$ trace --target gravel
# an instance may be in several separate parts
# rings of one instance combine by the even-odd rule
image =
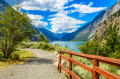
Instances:
[[[56,67],[55,68],[54,63],[56,58],[54,54],[55,53],[53,53],[46,51],[38,49],[25,49],[34,53],[34,58],[30,59],[23,64],[14,65],[6,68],[6,69],[0,72],[0,79],[65,79],[58,71]]]

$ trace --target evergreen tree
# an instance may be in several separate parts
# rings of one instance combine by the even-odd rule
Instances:
[[[100,49],[101,47],[97,38],[97,34],[95,34],[95,37],[90,41],[88,41],[84,44],[78,48],[82,53],[96,55],[100,55]]]
[[[103,48],[103,54],[104,56],[108,56],[109,54],[113,53],[118,50],[119,50],[120,46],[120,38],[118,34],[119,28],[117,28],[117,24],[116,23],[113,27],[111,24],[106,32],[106,34],[104,38],[106,42],[104,43]]]
[[[40,42],[47,42],[47,41],[43,34],[41,33],[40,32],[39,41]]]
[[[16,45],[24,40],[24,38],[28,38],[30,36],[34,33],[34,29],[33,31],[30,30],[34,27],[31,27],[30,22],[31,24],[31,21],[29,17],[28,18],[26,13],[22,13],[20,10],[20,7],[18,6],[13,9],[12,7],[8,6],[7,8],[6,6],[6,10],[5,12],[1,12],[0,21],[1,28],[0,29],[0,49],[1,49],[3,53],[5,58],[8,58],[15,49]]]
[[[120,36],[118,34],[119,28],[117,28],[117,24],[113,25],[115,26],[110,25],[108,29],[106,30],[106,34],[104,36],[104,40],[106,41],[102,42],[99,42],[98,38],[97,40],[97,36],[96,34],[92,40],[88,41],[84,44],[78,48],[82,53],[95,55],[99,55],[109,57],[116,58],[120,58],[120,52],[119,54],[120,50]]]

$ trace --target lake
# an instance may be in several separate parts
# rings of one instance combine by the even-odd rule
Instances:
[[[72,51],[80,52],[78,48],[79,46],[85,43],[86,42],[76,42],[64,41],[56,41],[52,42],[49,42],[49,44],[57,44],[57,43],[62,46],[65,47],[66,47],[66,44],[68,48],[74,50]]]

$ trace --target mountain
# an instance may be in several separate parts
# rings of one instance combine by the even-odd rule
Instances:
[[[39,31],[43,33],[46,37],[52,41],[59,41],[60,39],[56,34],[50,31],[43,27],[39,28],[37,28]]]
[[[67,33],[56,33],[57,36],[61,38],[62,36],[66,34]]]
[[[5,11],[5,7],[8,6],[9,6],[4,0],[0,0],[0,12]]]
[[[57,41],[61,39],[56,35],[50,31],[42,27],[43,28],[37,28],[32,25],[34,28],[33,29],[37,31],[35,35],[34,36],[33,38],[32,36],[32,41],[37,41],[39,37],[40,32],[42,32],[48,41]],[[8,6],[9,6],[4,0],[0,0],[0,12],[1,12],[5,11],[5,7]]]
[[[98,16],[96,16],[94,20],[88,23],[81,27],[77,30],[74,32],[65,34],[61,39],[64,41],[71,41],[69,40],[76,41],[85,41],[89,39],[87,38],[89,35],[90,31],[88,30],[92,30],[95,26],[94,23],[99,23],[99,22],[106,11],[102,11]],[[83,35],[85,36],[82,36]],[[83,39],[83,37],[84,37],[84,38]]]
[[[116,12],[120,9],[120,1],[119,1],[109,9],[101,12],[100,14],[95,17],[93,21],[90,22],[79,28],[79,29],[72,33],[65,34],[62,38],[63,41],[71,41],[69,40],[76,41],[86,41],[91,39],[94,35],[100,23],[101,23],[105,20],[107,20],[109,16]]]
[[[100,41],[104,41],[104,37],[103,39],[104,35],[105,37],[106,31],[110,25],[114,26],[114,24],[117,24],[117,28],[119,28],[120,29],[120,9],[119,11],[110,16],[109,18],[99,25],[99,26],[96,31],[98,41],[99,40]],[[119,36],[120,34],[120,30],[118,32]]]
[[[37,29],[37,28],[32,25],[30,25],[34,28],[31,30],[36,30],[36,33],[31,37],[31,41],[38,41],[41,31]],[[43,34],[48,42],[50,42],[52,41]]]

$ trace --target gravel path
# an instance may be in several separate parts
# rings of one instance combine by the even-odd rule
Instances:
[[[0,79],[64,79],[64,77],[59,73],[57,69],[53,64],[55,62],[54,59],[56,59],[55,55],[53,55],[55,54],[47,51],[36,49],[25,49],[28,50],[34,53],[35,58],[33,58],[24,63],[25,64],[15,65],[11,66],[5,69],[4,71],[0,72]]]

